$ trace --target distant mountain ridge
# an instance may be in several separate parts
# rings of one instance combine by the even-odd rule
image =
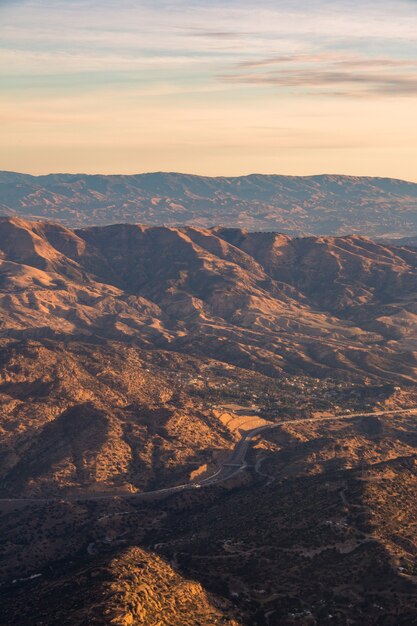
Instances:
[[[192,225],[205,228],[218,225],[248,229],[254,231],[278,231],[292,235],[343,235],[355,233],[371,237],[396,238],[407,237],[417,234],[417,184],[396,179],[331,175],[307,176],[303,177],[255,174],[238,177],[210,177],[173,173],[155,173],[132,175],[53,174],[41,176],[0,171],[0,214],[34,220],[50,219],[72,228],[123,222],[144,223],[151,225]]]

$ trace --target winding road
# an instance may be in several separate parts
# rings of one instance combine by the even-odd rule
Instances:
[[[247,468],[246,456],[251,445],[258,435],[263,432],[284,426],[306,423],[314,423],[326,421],[333,421],[342,419],[346,420],[358,417],[383,416],[397,414],[417,414],[417,406],[406,409],[340,414],[315,418],[305,418],[293,419],[278,423],[269,423],[246,432],[236,444],[225,461],[214,474],[199,481],[152,491],[137,493],[128,493],[75,496],[71,497],[29,498],[0,498],[0,503],[9,503],[44,504],[60,502],[83,502],[95,500],[110,500],[114,498],[149,500],[160,499],[181,491],[194,490],[222,483]]]

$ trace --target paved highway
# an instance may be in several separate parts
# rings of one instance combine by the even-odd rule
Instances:
[[[407,409],[340,414],[315,418],[299,418],[277,423],[270,423],[246,432],[236,444],[226,460],[214,474],[197,482],[146,492],[134,494],[119,493],[113,494],[76,496],[70,497],[32,498],[18,498],[0,499],[0,503],[12,503],[43,504],[61,502],[79,502],[97,500],[107,500],[115,498],[149,500],[158,499],[182,491],[198,489],[223,482],[246,468],[246,456],[251,444],[258,435],[265,431],[288,425],[348,419],[359,417],[380,416],[395,414],[417,414],[417,407]]]

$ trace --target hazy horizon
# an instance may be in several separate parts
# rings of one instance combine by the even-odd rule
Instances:
[[[156,174],[198,177],[215,179],[220,178],[242,178],[254,176],[262,176],[302,178],[336,177],[341,178],[355,178],[397,180],[408,183],[417,184],[417,178],[414,180],[389,176],[375,176],[364,174],[346,174],[338,172],[321,172],[309,174],[284,174],[277,172],[268,172],[252,171],[230,176],[221,173],[215,174],[201,174],[189,171],[162,170],[125,172],[121,171],[108,172],[98,171],[47,171],[39,173],[35,173],[27,171],[10,170],[0,169],[0,173],[23,175],[24,176],[41,177],[58,175],[67,176],[135,176],[158,175]]]

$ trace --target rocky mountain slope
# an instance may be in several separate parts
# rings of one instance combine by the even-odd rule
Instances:
[[[72,231],[50,222],[33,223],[14,218],[3,218],[0,222],[0,336],[4,338],[53,338],[62,340],[92,337],[128,342],[144,348],[166,349],[257,370],[269,375],[305,373],[320,377],[326,375],[406,382],[416,381],[417,351],[416,334],[417,253],[415,249],[379,244],[358,236],[293,238],[273,233],[251,233],[237,229],[170,228],[121,225]]]
[[[417,438],[414,415],[394,411],[417,403],[417,248],[376,242],[360,236],[299,238],[275,233],[252,233],[243,229],[118,225],[71,230],[56,223],[5,217],[0,224],[0,625],[33,626],[67,624],[246,626],[396,626],[416,623],[417,552],[415,543]],[[262,433],[248,446],[244,468],[221,483],[157,498],[132,494],[185,483],[215,473],[245,429],[262,418],[280,425]],[[377,408],[391,411],[385,415],[362,415]]]
[[[213,461],[213,450],[227,449],[234,442],[234,434],[196,398],[192,398],[180,389],[181,378],[191,378],[208,366],[195,359],[186,359],[170,353],[148,352],[114,343],[99,345],[72,343],[22,341],[18,342],[1,342],[0,407],[0,457],[1,495],[47,496],[75,493],[129,493],[187,481],[197,468]],[[221,376],[221,364],[217,364],[217,376]]]
[[[416,312],[417,250],[378,244],[357,236],[338,238],[297,238],[271,233],[251,233],[237,229],[174,228],[121,225],[72,231],[52,222],[29,222],[16,218],[0,219],[0,410],[0,467],[1,493],[27,496],[109,492],[128,493],[188,482],[196,472],[206,472],[215,467],[216,455],[231,447],[239,434],[230,429],[215,407],[227,387],[232,404],[256,396],[265,416],[275,419],[280,406],[288,415],[296,403],[288,387],[278,387],[278,381],[289,376],[313,376],[325,397],[301,382],[306,412],[330,407],[327,379],[368,387],[370,397],[372,386],[380,387],[383,398],[392,394],[395,385],[411,390],[417,378]]]
[[[253,230],[285,232],[291,234],[340,235],[358,233],[372,237],[399,237],[417,233],[417,184],[394,179],[329,175],[303,177],[264,175],[252,175],[233,178],[220,177],[213,178],[172,173],[158,173],[129,176],[119,175],[83,175],[53,174],[39,177],[9,172],[0,172],[0,213],[32,219],[52,219],[70,227],[108,224],[118,222],[137,222],[155,225],[171,224],[178,225],[191,224],[202,227],[211,227],[219,224]]]
[[[122,551],[113,559],[103,558],[92,565],[88,562],[76,568],[72,567],[63,580],[46,585],[39,596],[28,598],[27,590],[18,590],[17,601],[22,603],[20,615],[7,607],[5,617],[15,624],[58,623],[70,626],[81,626],[85,624],[111,624],[115,626],[131,626],[135,624],[146,626],[159,626],[163,624],[177,624],[183,626],[194,626],[198,624],[209,626],[220,624],[227,626],[242,626],[234,617],[238,612],[230,601],[205,591],[200,583],[185,579],[161,558],[137,547]]]
[[[243,482],[175,495],[163,501],[144,503],[133,499],[72,503],[64,502],[12,509],[0,516],[0,595],[2,602],[0,623],[32,626],[44,624],[113,624],[120,625],[224,624],[248,626],[404,626],[416,623],[417,554],[415,544],[416,494],[417,481],[415,416],[355,417],[325,422],[307,420],[297,425],[285,423],[256,442]]]

